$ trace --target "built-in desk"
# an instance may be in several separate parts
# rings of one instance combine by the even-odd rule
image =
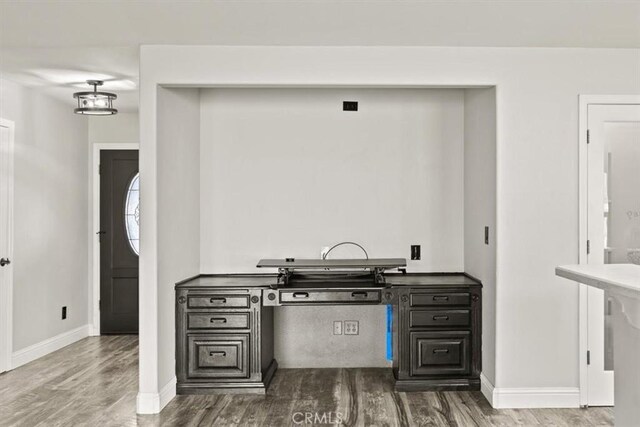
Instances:
[[[311,281],[278,285],[280,275],[202,275],[176,284],[176,357],[177,393],[182,394],[207,393],[264,393],[278,367],[274,356],[274,335],[273,312],[278,306],[297,305],[355,305],[388,304],[393,306],[393,369],[397,389],[403,391],[442,390],[479,390],[481,363],[481,283],[464,274],[387,274],[382,281],[369,286],[354,279],[333,283],[325,281],[320,285]]]

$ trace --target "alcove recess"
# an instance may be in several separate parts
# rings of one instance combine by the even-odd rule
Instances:
[[[496,92],[494,87],[454,88],[188,88],[160,86],[157,90],[158,271],[160,312],[173,315],[173,283],[197,273],[261,273],[254,266],[263,257],[319,258],[322,247],[348,239],[362,244],[372,257],[410,257],[410,245],[421,244],[421,260],[408,261],[408,272],[466,272],[483,282],[483,366],[494,365],[495,334],[496,200]],[[276,334],[276,357],[281,367],[390,366],[385,357],[385,306],[374,307],[278,308],[274,327],[287,333]],[[359,320],[361,334],[352,338],[333,335],[332,320]],[[357,249],[342,248],[333,257],[361,257]],[[343,111],[343,101],[358,101],[358,111]],[[173,322],[173,318],[162,318],[159,322]],[[485,226],[489,231],[485,244]]]

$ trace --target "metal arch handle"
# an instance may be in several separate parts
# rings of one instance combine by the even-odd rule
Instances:
[[[5,267],[3,266],[11,264],[11,260],[7,258],[0,258],[0,267]]]

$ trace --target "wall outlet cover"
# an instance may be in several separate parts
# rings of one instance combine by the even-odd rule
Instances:
[[[420,260],[421,258],[421,246],[419,245],[411,245],[411,260]]]
[[[359,333],[359,321],[350,320],[345,320],[344,323],[344,334],[347,335],[358,335]]]
[[[67,308],[68,307],[64,306],[62,308],[62,320],[65,320],[67,317]]]

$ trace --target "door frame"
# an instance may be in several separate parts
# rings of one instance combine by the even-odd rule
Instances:
[[[89,209],[91,216],[89,235],[91,251],[89,262],[91,266],[90,270],[91,274],[90,282],[92,285],[89,294],[89,312],[92,313],[90,333],[91,336],[100,336],[100,310],[99,306],[100,296],[100,248],[99,237],[96,233],[100,230],[100,152],[103,150],[139,150],[139,143],[94,143],[93,146],[91,163],[92,165],[92,187],[90,201],[91,205]]]
[[[6,326],[3,334],[6,339],[5,348],[0,363],[4,362],[4,366],[0,366],[0,372],[13,370],[12,356],[13,350],[13,263],[5,268],[9,268],[8,281],[6,289],[0,289],[4,297],[0,301],[4,301],[7,307],[0,306],[0,313],[4,313],[4,318],[2,323]],[[6,255],[13,259],[13,240],[14,236],[13,223],[14,191],[14,165],[15,143],[15,122],[0,117],[0,126],[8,128],[9,132],[9,152],[8,167],[9,197],[11,201],[9,205],[7,215],[8,215],[9,229],[7,230],[10,253]]]
[[[579,235],[578,264],[587,264],[587,252],[586,252],[588,236],[587,220],[588,214],[588,152],[587,148],[588,118],[588,105],[621,105],[640,104],[640,94],[636,95],[579,95],[579,196]],[[587,362],[588,340],[588,285],[579,284],[579,387],[580,393],[579,402],[582,407],[588,406],[588,371]]]

